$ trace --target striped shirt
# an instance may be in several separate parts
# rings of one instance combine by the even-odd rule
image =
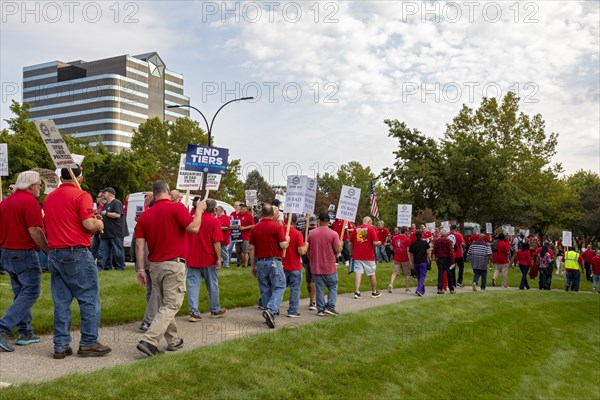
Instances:
[[[487,267],[487,263],[489,256],[493,253],[489,245],[482,241],[478,240],[478,241],[473,242],[469,249],[467,254],[467,258],[472,264],[472,269],[485,270]]]

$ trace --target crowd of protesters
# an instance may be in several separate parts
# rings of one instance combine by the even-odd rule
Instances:
[[[393,270],[387,291],[392,293],[396,279],[403,274],[404,293],[411,293],[411,279],[417,278],[415,296],[424,296],[427,272],[437,265],[437,294],[453,293],[464,286],[465,261],[470,262],[473,270],[472,290],[486,291],[489,271],[493,271],[490,285],[508,288],[509,270],[518,268],[521,275],[519,290],[529,290],[531,279],[537,279],[540,290],[550,290],[553,274],[566,275],[565,291],[578,292],[581,278],[593,281],[593,292],[597,291],[600,278],[600,249],[593,238],[589,242],[576,238],[573,247],[565,248],[561,242],[520,234],[515,236],[469,233],[463,236],[458,226],[438,227],[431,231],[424,226],[396,227],[391,233],[383,222],[364,217],[361,225],[332,218],[327,211],[314,216],[291,216],[288,229],[278,200],[261,206],[258,215],[243,202],[236,202],[230,216],[215,200],[195,198],[190,210],[180,202],[181,196],[164,181],[157,181],[145,195],[143,211],[138,215],[134,235],[136,277],[139,284],[145,287],[147,306],[140,329],[145,334],[136,347],[147,356],[160,355],[159,344],[164,337],[169,351],[179,350],[184,343],[178,332],[175,318],[188,292],[189,323],[203,321],[198,298],[203,280],[208,294],[210,318],[222,318],[227,310],[220,305],[219,270],[230,265],[233,248],[240,268],[249,268],[257,279],[260,296],[259,304],[266,326],[274,329],[284,294],[289,286],[290,294],[287,318],[301,318],[300,289],[304,278],[309,295],[308,309],[320,316],[337,316],[338,263],[346,264],[349,273],[355,272],[354,299],[361,300],[362,275],[367,274],[371,298],[380,298],[376,276],[378,263],[393,261]],[[91,195],[80,189],[84,174],[78,169],[61,170],[62,185],[47,196],[42,208],[36,198],[40,193],[41,179],[36,171],[20,173],[7,199],[0,203],[0,240],[2,265],[11,278],[15,299],[0,320],[0,350],[15,351],[9,342],[12,329],[17,328],[16,345],[27,345],[41,341],[31,327],[31,309],[40,294],[43,255],[47,255],[47,267],[51,274],[51,288],[54,305],[54,359],[62,359],[72,355],[70,327],[72,301],[77,298],[81,316],[81,337],[77,354],[84,357],[103,356],[111,352],[110,348],[98,342],[100,311],[98,270],[125,270],[123,238],[128,232],[123,204],[117,198],[115,189],[108,187],[99,192],[94,206]]]

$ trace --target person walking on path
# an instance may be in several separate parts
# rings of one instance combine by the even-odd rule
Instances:
[[[363,224],[355,229],[352,233],[350,238],[352,258],[355,264],[355,288],[354,299],[361,299],[360,286],[363,272],[369,277],[371,288],[371,294],[373,298],[378,298],[382,294],[377,290],[376,283],[376,267],[374,251],[374,247],[381,244],[378,239],[376,228],[372,224],[372,219],[369,217],[363,217]]]
[[[329,215],[325,212],[319,213],[319,227],[310,232],[308,238],[310,265],[316,285],[316,295],[317,315],[322,316],[331,315],[335,316],[339,315],[336,308],[338,280],[336,256],[342,251],[342,245],[338,234],[333,230],[328,228],[329,220]],[[327,302],[325,302],[324,291],[326,287],[328,291]]]
[[[422,238],[422,232],[418,230],[415,234],[415,241],[410,244],[409,250],[409,260],[410,266],[414,267],[418,279],[418,283],[416,291],[416,295],[420,297],[425,294],[425,282],[427,270],[429,269],[432,261],[431,248],[428,242]]]
[[[443,287],[443,276],[445,272],[448,279],[448,287],[451,294],[455,294],[455,279],[454,268],[455,264],[454,257],[454,245],[448,237],[447,229],[441,229],[441,237],[434,241],[433,252],[432,251],[438,265],[438,283],[437,285],[438,289],[437,294],[444,294]]]
[[[264,308],[262,315],[268,327],[275,329],[275,316],[279,313],[279,309],[286,287],[286,280],[282,264],[282,250],[288,248],[291,239],[285,236],[283,228],[273,219],[274,215],[273,205],[264,204],[261,211],[261,220],[251,229],[249,238],[250,254],[250,260],[252,267],[252,274],[257,277],[261,298],[261,304]]]
[[[183,347],[183,339],[179,337],[175,317],[182,305],[186,289],[186,259],[188,252],[188,244],[186,232],[197,233],[201,225],[203,212],[206,208],[206,203],[202,201],[198,202],[195,213],[193,217],[189,214],[188,210],[179,203],[171,202],[169,187],[165,181],[160,180],[155,182],[152,187],[155,201],[153,206],[141,214],[137,223],[135,234],[136,272],[138,283],[145,288],[147,279],[144,264],[146,242],[148,247],[148,259],[150,263],[150,273],[153,284],[152,290],[155,294],[159,309],[148,329],[138,344],[137,349],[149,356],[155,356],[161,353],[158,349],[159,340],[164,336],[168,345],[167,350],[175,351]]]
[[[9,352],[15,351],[13,347],[8,344],[9,336],[13,328],[17,327],[18,332],[17,345],[26,345],[39,342],[40,338],[34,334],[31,324],[32,319],[31,308],[39,298],[42,273],[37,252],[41,249],[45,254],[49,251],[46,237],[42,229],[43,223],[40,203],[35,198],[39,196],[41,185],[41,179],[39,173],[34,171],[24,171],[17,178],[13,194],[0,203],[0,240],[2,265],[9,275],[14,296],[14,300],[0,320],[0,349]]]
[[[564,261],[564,266],[566,273],[566,282],[565,289],[568,293],[568,291],[579,292],[579,286],[581,273],[580,272],[582,268],[583,264],[583,260],[580,254],[574,250],[570,250],[565,252]]]
[[[407,227],[402,227],[399,234],[394,235],[391,240],[394,254],[393,258],[394,262],[393,270],[387,292],[392,293],[394,281],[398,275],[403,274],[405,278],[405,292],[410,292],[411,270],[411,264],[409,258],[409,248],[411,245],[411,241],[407,233]]]
[[[61,171],[61,185],[47,196],[44,203],[45,223],[49,249],[49,268],[51,275],[51,288],[54,305],[54,359],[61,359],[72,355],[70,327],[71,321],[71,305],[74,298],[78,301],[81,318],[81,337],[78,355],[85,357],[106,355],[111,352],[111,348],[98,342],[101,311],[99,297],[98,271],[90,250],[91,234],[103,230],[104,226],[103,222],[95,217],[91,195],[79,188],[83,178],[81,168],[72,169],[73,175],[80,185],[75,183],[68,169],[64,168]]]
[[[477,287],[480,276],[482,280],[480,288],[485,291],[487,283],[488,262],[491,262],[492,252],[490,246],[486,243],[484,234],[480,234],[474,236],[478,237],[469,247],[467,254],[467,259],[471,262],[474,274],[472,286],[473,286],[473,291],[477,291]]]
[[[521,283],[520,281],[519,289],[522,290],[527,289],[529,291],[530,287],[528,283],[527,278],[529,271],[533,264],[533,263],[529,247],[529,243],[524,243],[519,250],[518,250],[513,259],[513,265],[518,266],[522,274]]]
[[[289,307],[286,315],[291,318],[299,317],[302,315],[298,312],[300,300],[300,294],[302,282],[302,269],[301,256],[306,254],[308,245],[304,240],[302,233],[295,228],[297,221],[297,217],[295,213],[292,217],[292,225],[289,232],[290,240],[289,247],[282,261],[284,272],[286,279],[286,286],[290,287]]]

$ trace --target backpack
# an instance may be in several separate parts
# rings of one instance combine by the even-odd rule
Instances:
[[[520,250],[522,249],[525,242],[522,238],[519,237],[518,240],[518,249]]]
[[[537,257],[537,262],[539,266],[540,269],[543,269],[548,268],[548,267],[550,263],[550,259],[551,257],[549,253],[546,253],[543,258],[540,253]]]
[[[498,240],[496,240],[492,243],[491,247],[493,252],[495,253],[497,250],[498,244]]]

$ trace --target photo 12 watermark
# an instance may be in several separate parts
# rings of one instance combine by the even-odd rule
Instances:
[[[251,1],[220,2],[208,1],[201,1],[201,21],[204,23],[219,21],[223,23],[231,22],[236,23],[298,23],[302,21],[309,21],[313,23],[322,23],[331,24],[339,22],[338,15],[339,17],[340,6],[339,2],[333,1],[314,1],[302,2],[288,1],[284,2],[272,1],[265,1],[261,2]]]
[[[241,165],[239,178],[245,181],[250,173],[254,171],[258,171],[268,184],[275,184],[287,181],[287,177],[294,175],[299,176],[306,175],[313,178],[326,174],[336,176],[340,168],[339,164],[331,161],[319,162],[315,162],[307,167],[303,167],[299,162],[293,161],[282,162],[274,161],[260,161],[262,162],[249,161]]]
[[[82,22],[95,24],[104,21],[110,21],[114,23],[134,24],[139,22],[140,3],[136,2],[106,1],[86,1],[82,2],[74,1],[57,2],[53,1],[1,1],[0,6],[2,23],[47,23],[51,24],[64,23],[77,23]]]
[[[537,17],[540,8],[538,3],[529,1],[522,2],[510,1],[502,2],[490,1],[401,1],[401,18],[402,22],[407,23],[413,21],[443,23],[455,23],[464,22],[473,23],[481,21],[488,23],[498,23],[503,20],[515,23],[524,23],[531,24],[540,22]]]
[[[438,103],[442,102],[451,103],[473,103],[484,97],[489,98],[502,98],[509,90],[521,98],[522,103],[538,103],[539,99],[535,96],[539,93],[539,86],[534,82],[516,82],[506,86],[496,82],[446,82],[442,83],[438,82],[416,82],[402,82],[401,87],[402,103],[406,103],[410,101],[420,101],[421,103],[432,102]]]
[[[266,81],[264,82],[232,82],[228,83],[224,82],[202,82],[201,91],[201,98],[203,103],[207,102],[211,99],[217,99],[222,102],[226,102],[229,98],[253,97],[252,103],[263,102],[274,103],[279,101],[283,101],[287,103],[298,103],[302,98],[307,97],[316,104],[335,104],[339,102],[338,95],[340,88],[340,84],[336,82],[312,82],[307,84],[303,84],[296,82],[284,82]]]

